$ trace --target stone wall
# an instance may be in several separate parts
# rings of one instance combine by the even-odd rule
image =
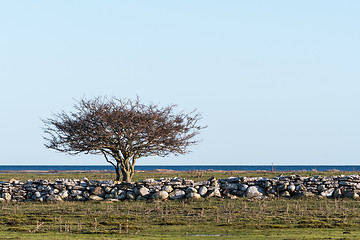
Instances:
[[[94,200],[98,201],[105,200],[109,201],[130,200],[145,200],[156,199],[163,200],[167,199],[202,198],[219,197],[226,198],[249,197],[247,198],[280,197],[330,197],[337,198],[341,197],[354,198],[358,198],[360,193],[360,175],[323,177],[325,176],[304,177],[297,175],[281,176],[270,178],[263,178],[231,177],[227,179],[219,179],[211,178],[206,181],[196,181],[179,178],[162,178],[157,180],[149,179],[134,183],[125,183],[115,184],[114,181],[99,181],[89,180],[85,178],[80,180],[74,179],[58,179],[54,181],[44,180],[28,180],[25,182],[14,180],[7,182],[0,182],[0,202],[21,201],[81,201]]]

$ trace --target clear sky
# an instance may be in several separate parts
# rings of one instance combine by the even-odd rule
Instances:
[[[42,118],[51,117],[53,113],[72,110],[74,100],[82,97],[107,96],[134,98],[138,95],[145,102],[154,102],[164,106],[174,103],[179,105],[179,110],[199,109],[203,116],[202,125],[209,125],[200,136],[203,141],[192,149],[192,153],[177,157],[140,159],[137,163],[142,165],[213,164],[245,165],[262,164],[347,164],[358,165],[360,157],[360,1],[340,1],[321,0],[317,1],[139,1],[0,1],[0,79],[1,83],[0,106],[0,147],[1,151],[0,164],[107,165],[102,156],[70,156],[44,148]]]

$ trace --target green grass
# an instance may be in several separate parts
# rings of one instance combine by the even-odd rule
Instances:
[[[95,202],[61,202],[57,203],[37,202],[5,203],[0,205],[0,239],[133,239],[300,239],[360,239],[360,201],[352,199],[320,199],[316,198],[292,199],[277,198],[253,201],[245,198],[231,199],[212,198],[208,199],[171,201],[145,201]],[[113,173],[92,173],[70,174],[61,173],[57,174],[0,174],[2,180],[13,178],[22,180],[31,179],[79,178],[86,177],[100,180],[111,179]],[[213,176],[220,178],[226,178],[230,176],[261,176],[270,177],[280,173],[267,173],[249,172],[242,174],[225,172],[221,173],[211,173],[185,172],[176,174],[177,177],[183,177],[196,180],[203,180]],[[146,172],[137,174],[135,180],[148,178],[175,177],[174,173],[160,173]],[[314,173],[301,173],[301,175],[314,175]],[[292,173],[282,173],[287,176]]]
[[[337,237],[347,237],[351,239],[360,234],[359,228],[360,220],[360,201],[351,199],[319,199],[315,198],[305,199],[272,199],[257,201],[251,201],[242,198],[233,200],[213,198],[208,199],[158,202],[150,201],[96,202],[72,202],[50,203],[31,202],[2,204],[0,211],[0,238],[15,237],[22,239],[39,238],[55,234],[59,238],[67,239],[67,237],[85,239],[98,238],[102,239],[121,238],[125,237],[145,239],[160,238],[174,239],[183,238],[199,239],[211,236],[220,238],[233,239],[241,237],[245,239],[276,238],[280,236],[286,239],[298,239],[299,234],[303,237],[313,237],[307,239],[324,239],[324,231]]]
[[[195,180],[196,181],[206,180],[212,177],[216,177],[217,179],[226,178],[233,176],[260,177],[264,177],[271,178],[277,176],[281,174],[285,176],[286,175],[299,174],[302,176],[309,176],[320,175],[325,176],[340,175],[344,175],[359,174],[359,172],[324,172],[308,171],[294,172],[290,171],[284,172],[255,171],[191,171],[169,172],[164,172],[146,171],[144,172],[136,172],[133,178],[133,181],[137,181],[145,179],[150,178],[158,179],[162,177],[178,177]],[[0,173],[0,181],[9,181],[10,179],[14,179],[24,181],[28,179],[42,179],[53,180],[59,178],[82,179],[80,178],[87,177],[88,179],[99,180],[107,180],[115,178],[115,174],[113,171],[103,172],[62,172],[60,171],[58,172],[55,171],[51,173]]]

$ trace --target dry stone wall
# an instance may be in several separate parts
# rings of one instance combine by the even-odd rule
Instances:
[[[105,200],[109,201],[132,200],[165,200],[208,198],[212,197],[229,198],[233,199],[239,197],[257,198],[272,197],[327,197],[338,198],[342,197],[351,198],[358,198],[360,193],[360,175],[355,175],[345,176],[345,175],[326,177],[322,176],[304,177],[297,175],[281,176],[270,178],[263,178],[231,177],[227,179],[219,179],[211,178],[206,181],[197,181],[180,178],[161,178],[157,180],[152,179],[148,179],[132,183],[121,183],[117,184],[113,181],[96,181],[85,178],[81,179],[58,179],[54,181],[44,180],[28,180],[25,182],[14,180],[7,182],[0,182],[0,202],[37,201],[84,201],[91,200],[100,201]]]

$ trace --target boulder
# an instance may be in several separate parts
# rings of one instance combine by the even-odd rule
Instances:
[[[147,179],[140,181],[141,182],[142,182],[146,184],[150,184],[154,182],[155,180],[153,178]]]
[[[126,191],[122,190],[118,190],[117,192],[117,196],[114,198],[120,200],[126,199],[127,196]]]
[[[34,200],[38,199],[43,195],[38,191],[36,191],[33,195],[33,197],[32,197]]]
[[[144,187],[140,188],[139,191],[140,196],[141,196],[145,198],[149,196],[149,194],[150,190],[148,188]]]
[[[77,195],[82,195],[83,192],[80,190],[71,190],[71,196],[74,197],[79,196]]]
[[[105,194],[104,198],[107,199],[112,199],[113,197],[113,195],[109,193]]]
[[[264,187],[267,188],[273,185],[272,184],[271,182],[266,180],[264,183]]]
[[[305,191],[298,193],[297,196],[300,197],[313,197],[317,196],[313,193],[309,191]]]
[[[288,186],[288,183],[284,183],[282,184],[277,186],[277,190],[280,192],[286,190]]]
[[[168,186],[164,186],[162,189],[162,190],[167,192],[168,193],[172,192],[173,190],[173,188],[171,186],[167,185]]]
[[[336,198],[340,198],[342,196],[342,192],[341,189],[338,188],[334,190],[336,191],[333,192],[333,197]]]
[[[136,199],[137,200],[147,200],[147,198],[140,195],[138,195]]]
[[[193,192],[191,192],[187,194],[186,197],[188,199],[200,199],[201,197],[201,195],[197,193]]]
[[[290,193],[287,191],[283,191],[278,195],[281,197],[290,197]]]
[[[196,188],[192,187],[188,187],[186,190],[186,192],[187,194],[192,193],[197,193],[198,192]]]
[[[181,199],[185,197],[185,191],[178,189],[175,190],[169,194],[170,199],[177,200],[177,199]]]
[[[101,201],[105,199],[101,197],[96,195],[90,195],[89,198],[91,200],[97,201]]]
[[[82,191],[82,196],[86,198],[89,198],[90,195],[89,192],[85,191],[83,193]]]
[[[222,188],[225,190],[237,190],[239,186],[238,184],[234,183],[226,183],[222,185]]]
[[[105,192],[103,188],[99,186],[95,187],[92,191],[91,195],[93,195],[104,196],[105,194]]]
[[[75,201],[86,201],[87,199],[81,195],[76,195],[74,198]]]
[[[246,197],[259,197],[264,195],[264,191],[263,188],[262,188],[258,186],[252,186],[248,187],[248,188],[246,192]]]
[[[321,192],[325,191],[327,189],[325,185],[319,185],[318,187],[318,191]]]
[[[168,192],[164,191],[157,191],[159,192],[155,192],[152,196],[151,198],[154,199],[160,200],[164,200],[168,198],[169,195]]]
[[[1,198],[5,199],[7,202],[10,202],[12,197],[10,193],[2,193]]]
[[[110,187],[105,187],[104,191],[107,193],[110,193],[112,190],[112,188]]]
[[[359,195],[353,191],[349,192],[345,192],[344,191],[343,196],[347,198],[351,198],[355,199],[359,198]]]
[[[321,196],[328,197],[332,197],[333,194],[335,189],[333,188],[329,188],[331,189],[328,189],[324,191],[321,192]]]
[[[201,196],[205,196],[206,192],[207,194],[208,189],[204,186],[203,186],[199,188],[198,192]]]
[[[294,192],[296,188],[294,184],[292,183],[287,187],[287,191],[290,193],[293,193]]]
[[[213,189],[215,190],[208,191],[206,195],[205,196],[206,198],[215,197],[221,197],[221,194],[219,189],[217,188]]]
[[[61,191],[58,195],[63,199],[64,199],[68,198],[69,194],[70,193],[66,190]]]
[[[133,191],[128,191],[127,194],[127,199],[132,200],[136,200],[137,196],[135,192]]]
[[[239,189],[241,191],[246,191],[249,186],[246,184],[239,184],[238,190]]]
[[[46,200],[49,201],[63,201],[63,200],[59,195],[51,194],[52,195],[48,196]]]

